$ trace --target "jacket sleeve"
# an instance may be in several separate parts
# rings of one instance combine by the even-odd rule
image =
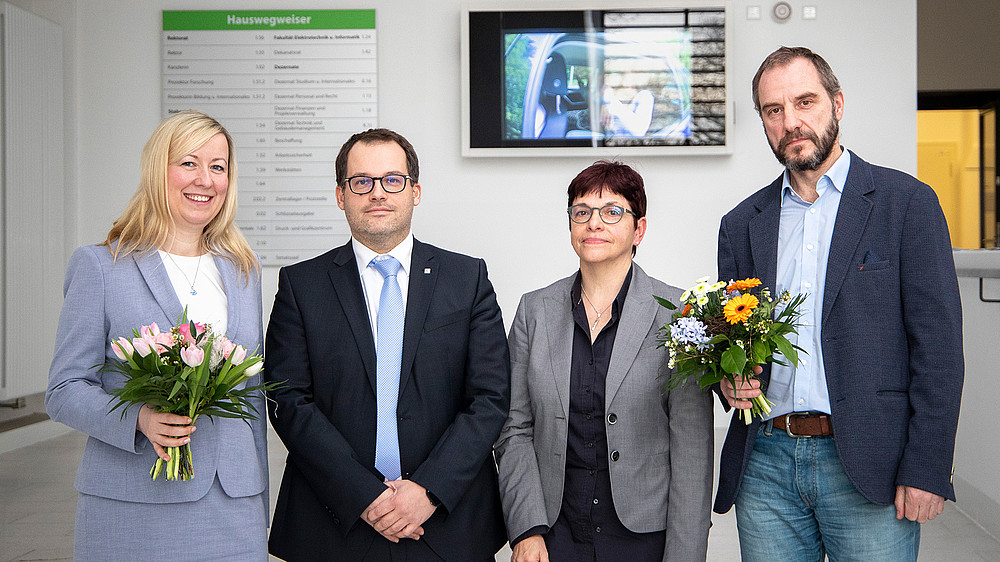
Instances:
[[[730,234],[728,230],[727,215],[721,219],[718,241],[717,259],[718,261],[718,280],[725,280],[736,279],[740,276],[738,272],[735,258],[730,240]],[[711,386],[712,391],[716,394],[722,406],[727,413],[733,408],[722,394],[720,383],[716,383]]]
[[[262,473],[264,477],[265,487],[261,496],[264,506],[264,512],[267,516],[269,526],[270,505],[269,470],[267,448],[267,419],[266,400],[263,393],[257,393],[250,398],[250,403],[256,408],[257,419],[250,422],[258,460],[260,461]],[[247,289],[254,304],[250,310],[254,323],[254,333],[255,341],[263,343],[261,278],[259,273],[251,276],[251,280]],[[262,371],[247,380],[246,386],[254,386],[262,384],[265,380]],[[256,351],[252,349],[248,352]],[[262,353],[262,349],[257,351]]]
[[[511,369],[511,401],[509,414],[494,448],[499,474],[500,493],[509,539],[513,541],[532,528],[548,525],[540,474],[534,447],[534,417],[529,390],[529,371],[530,339],[527,326],[525,297],[521,298],[508,339],[510,349]]]
[[[101,247],[86,246],[77,249],[71,257],[64,284],[64,301],[58,324],[54,354],[49,373],[49,381],[45,396],[46,410],[50,418],[115,447],[133,453],[141,453],[148,442],[136,428],[139,407],[135,406],[128,407],[122,420],[120,409],[109,415],[112,397],[102,388],[102,374],[98,369],[105,363],[109,337],[109,324],[106,314],[106,285],[101,261],[96,252],[108,250]]]
[[[711,526],[711,509],[714,454],[714,415],[712,393],[707,389],[703,389],[692,379],[668,392],[664,399],[664,409],[667,414],[670,443],[669,454],[670,472],[664,560],[677,561],[704,561],[707,556],[709,530]],[[660,365],[659,380],[668,380],[672,373],[665,358]]]
[[[921,184],[909,201],[903,223],[900,253],[900,292],[904,327],[907,335],[910,382],[909,395],[911,416],[909,421],[907,442],[898,468],[896,484],[915,487],[954,500],[954,491],[951,479],[960,402],[964,378],[961,306],[957,278],[947,224],[936,197],[930,188]]]

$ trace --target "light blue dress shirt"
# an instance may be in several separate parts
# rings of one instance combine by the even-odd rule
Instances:
[[[805,202],[791,187],[788,170],[784,172],[777,250],[776,295],[786,290],[793,295],[800,293],[808,296],[801,307],[802,314],[797,336],[793,333],[789,339],[805,351],[799,354],[799,366],[773,364],[766,396],[774,405],[771,412],[771,418],[791,412],[817,411],[829,414],[831,410],[822,353],[821,338],[823,299],[829,250],[842,194],[850,166],[850,154],[845,150],[835,163],[819,180],[817,186],[818,198],[812,203]]]

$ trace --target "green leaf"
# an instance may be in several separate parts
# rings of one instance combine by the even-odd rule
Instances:
[[[179,390],[182,388],[184,384],[182,380],[178,380],[174,385],[170,393],[167,398],[169,400],[174,398]]]
[[[676,310],[678,307],[668,300],[654,295],[653,297],[660,305],[669,310]]]
[[[716,365],[712,364],[710,369],[706,369],[704,373],[699,380],[699,386],[704,389],[720,382],[725,376],[718,370]]]
[[[729,341],[729,337],[724,334],[717,334],[710,339],[707,343],[707,345],[714,345],[724,341],[727,342]]]
[[[726,373],[741,374],[747,362],[746,352],[737,345],[733,345],[723,352],[721,359],[721,367]]]
[[[795,347],[782,335],[775,335],[772,339],[781,354],[790,361],[792,365],[798,365],[798,354]]]
[[[755,339],[751,346],[751,357],[750,361],[755,365],[764,363],[770,353],[770,347],[761,339]]]

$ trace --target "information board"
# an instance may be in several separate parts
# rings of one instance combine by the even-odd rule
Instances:
[[[350,234],[343,212],[336,206],[334,160],[340,147],[352,133],[378,126],[375,10],[282,10],[278,11],[164,11],[162,39],[162,112],[165,117],[188,108],[203,111],[220,121],[233,136],[237,155],[239,204],[237,223],[264,265],[282,265],[309,258],[346,241]]]

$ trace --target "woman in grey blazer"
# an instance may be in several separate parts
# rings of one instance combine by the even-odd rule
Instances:
[[[652,297],[658,295],[677,302],[681,291],[651,278],[631,260],[646,230],[646,199],[641,176],[625,164],[601,161],[582,171],[568,186],[570,241],[581,261],[578,273],[522,297],[509,336],[512,372],[510,414],[495,447],[506,524],[513,551],[512,562],[603,560],[705,560],[709,527],[713,445],[712,401],[710,394],[689,383],[661,396],[660,387],[668,374],[668,354],[657,346],[657,332],[671,317]]]
[[[74,484],[79,493],[75,532],[75,560],[128,561],[163,558],[190,560],[266,560],[268,493],[265,416],[249,424],[237,419],[199,419],[196,433],[188,418],[137,406],[109,413],[112,389],[123,387],[124,379],[119,373],[101,372],[94,366],[115,358],[110,342],[154,321],[164,329],[175,324],[186,306],[189,319],[211,324],[214,330],[252,351],[262,345],[260,270],[257,258],[233,222],[237,205],[235,152],[230,134],[215,120],[199,112],[181,112],[161,123],[143,149],[141,182],[123,214],[114,223],[104,243],[78,248],[69,263],[45,407],[51,418],[90,435]],[[157,456],[168,459],[164,448],[190,442],[196,475],[192,481],[151,481],[149,471]],[[265,412],[261,396],[254,403],[259,412]],[[259,384],[259,373],[246,384]]]

